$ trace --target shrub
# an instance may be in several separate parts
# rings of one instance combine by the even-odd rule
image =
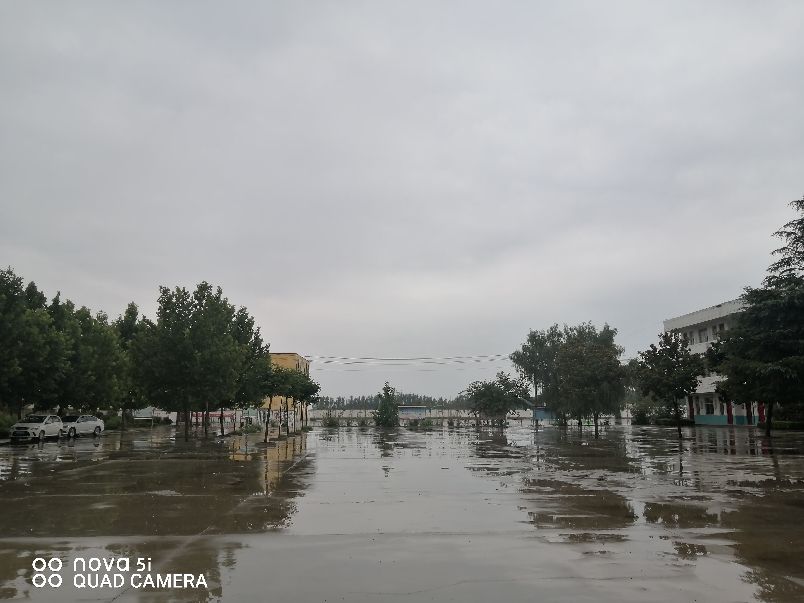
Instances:
[[[647,412],[644,410],[640,409],[634,411],[632,416],[631,423],[634,425],[649,425],[650,421]]]
[[[358,427],[363,428],[367,428],[368,426],[368,422],[367,418],[363,417],[361,417],[358,421]]]
[[[10,432],[10,428],[17,420],[15,416],[9,413],[0,412],[0,437],[8,437]]]
[[[322,427],[332,428],[336,428],[340,426],[340,422],[337,416],[330,415],[323,418],[322,423]]]
[[[251,424],[246,424],[241,431],[245,434],[254,433],[258,433],[262,432],[262,428],[258,425],[253,423]]]
[[[426,418],[421,421],[420,426],[422,428],[431,428],[433,427],[433,423],[432,419],[428,418]]]
[[[119,429],[122,422],[121,417],[116,415],[112,415],[104,419],[104,426],[106,430],[112,430]],[[132,422],[130,420],[126,426],[131,426]]]
[[[413,418],[409,420],[408,424],[408,428],[411,429],[418,429],[420,425],[420,419],[414,418]]]

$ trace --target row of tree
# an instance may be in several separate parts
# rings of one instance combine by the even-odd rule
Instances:
[[[363,410],[374,410],[378,406],[380,395],[374,395],[326,396],[320,396],[317,403],[320,408],[344,410],[350,409]],[[426,406],[434,408],[444,408],[453,407],[458,400],[433,396],[395,391],[395,400],[398,405],[405,406]]]
[[[624,366],[620,361],[622,350],[614,341],[616,330],[606,325],[599,332],[590,322],[572,327],[554,325],[547,330],[530,332],[519,350],[512,353],[510,358],[520,374],[519,381],[500,373],[495,381],[474,383],[466,390],[477,414],[498,417],[528,398],[526,383],[533,388],[533,404],[547,406],[560,420],[592,418],[597,426],[600,415],[617,413],[628,394],[644,403],[647,395],[654,409],[674,417],[680,438],[682,417],[680,402],[696,392],[700,376],[713,371],[722,376],[717,388],[722,398],[737,403],[764,402],[766,410],[765,432],[770,435],[775,409],[792,419],[804,420],[804,198],[790,204],[800,214],[774,234],[785,243],[773,253],[776,257],[761,287],[746,288],[742,298],[744,309],[737,317],[733,328],[721,334],[704,356],[692,353],[685,337],[677,332],[661,333],[658,341]]]
[[[160,287],[156,320],[141,317],[133,302],[117,320],[110,322],[106,313],[96,313],[55,296],[50,303],[33,282],[23,287],[23,280],[10,268],[0,271],[0,404],[20,415],[24,407],[86,410],[121,409],[124,420],[128,411],[152,405],[184,417],[185,437],[189,436],[189,412],[204,412],[205,433],[211,410],[261,405],[266,396],[279,396],[284,400],[286,417],[289,398],[301,402],[303,408],[317,397],[319,386],[305,374],[270,366],[269,347],[246,308],[233,306],[220,290],[203,281],[192,292],[182,287]]]

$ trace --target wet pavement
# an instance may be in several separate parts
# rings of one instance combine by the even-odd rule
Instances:
[[[670,429],[611,427],[597,441],[588,433],[515,425],[503,432],[461,427],[387,434],[357,428],[319,429],[264,446],[259,435],[181,441],[167,426],[69,441],[0,447],[0,598],[40,601],[463,601],[804,601],[804,434],[781,433],[770,442],[748,429],[703,427],[688,430],[680,447]],[[206,587],[144,584],[146,574],[156,582],[176,573],[202,577]],[[35,587],[33,564],[51,561],[55,566],[40,573],[62,585]],[[131,567],[93,570],[80,565],[91,560],[130,561]],[[137,571],[136,560],[150,565]]]

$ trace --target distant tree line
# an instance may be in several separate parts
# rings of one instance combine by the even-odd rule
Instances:
[[[317,408],[344,410],[377,410],[382,394],[374,395],[342,396],[333,397],[329,396],[320,396],[317,402]],[[397,405],[406,406],[426,406],[432,408],[456,408],[458,404],[468,409],[467,401],[462,398],[455,398],[451,399],[418,394],[397,392],[394,389],[394,397]]]
[[[160,287],[156,320],[141,317],[136,304],[130,303],[121,316],[111,322],[105,312],[94,313],[67,300],[63,302],[59,293],[50,302],[33,282],[26,284],[10,267],[0,271],[0,406],[20,416],[24,408],[86,411],[121,410],[124,422],[127,412],[150,405],[183,415],[187,438],[190,412],[204,413],[205,434],[212,411],[261,405],[264,397],[276,395],[301,401],[305,405],[315,400],[319,386],[302,373],[270,366],[269,347],[245,307],[235,308],[220,290],[203,281],[192,292],[182,287]]]

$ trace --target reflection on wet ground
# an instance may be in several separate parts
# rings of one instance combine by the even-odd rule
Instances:
[[[167,601],[179,600],[288,601],[560,600],[573,601],[804,601],[804,434],[778,434],[771,442],[746,429],[701,427],[689,430],[680,445],[670,429],[611,427],[597,441],[587,433],[516,425],[501,433],[465,427],[384,434],[368,429],[318,430],[264,446],[257,435],[182,442],[167,428],[108,435],[102,439],[0,448],[0,598],[28,598],[32,600]],[[209,588],[198,590],[114,588],[75,590],[71,575],[59,589],[33,587],[31,565],[34,557],[60,557],[70,569],[75,557],[151,557],[155,572],[203,573]]]

